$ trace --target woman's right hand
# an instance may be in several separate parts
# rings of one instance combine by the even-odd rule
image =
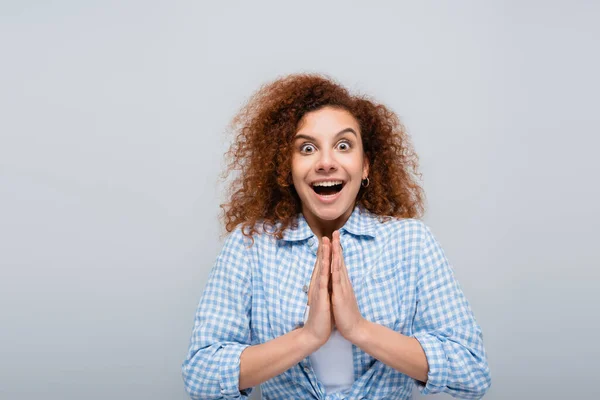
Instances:
[[[330,299],[330,287],[329,283],[330,277],[331,251],[331,243],[328,237],[324,237],[319,244],[315,266],[312,274],[308,296],[309,314],[303,329],[309,337],[320,347],[328,341],[333,329],[332,307]]]

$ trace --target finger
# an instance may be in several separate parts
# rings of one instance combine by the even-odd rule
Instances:
[[[322,245],[323,247],[323,251],[320,264],[320,281],[321,279],[320,286],[321,288],[328,289],[329,285],[330,263],[330,257],[329,255],[331,250],[331,246],[328,238],[324,236]]]
[[[324,275],[327,275],[328,285],[328,291],[330,294],[332,290],[331,273],[331,257],[332,245],[331,240],[327,237],[322,237],[324,251],[322,257],[322,267],[323,269],[321,273]]]
[[[332,264],[331,269],[332,267],[332,273],[337,270],[339,266],[337,263],[337,259],[339,256],[339,251],[338,247],[339,243],[339,237],[337,233],[337,231],[334,231],[332,235]]]
[[[311,305],[315,303],[316,300],[317,302],[318,296],[318,289],[320,282],[320,274],[313,274],[314,278],[315,279],[311,280],[310,286],[308,294],[307,305]],[[318,270],[318,266],[315,266],[315,270]]]
[[[337,242],[338,252],[338,267],[340,271],[342,281],[349,284],[350,282],[346,266],[344,260],[343,253],[343,249],[341,245],[341,241],[339,231],[336,231]]]
[[[340,272],[340,266],[339,262],[340,256],[339,239],[339,235],[336,230],[332,236],[333,240],[332,247],[333,253],[331,270],[332,278],[332,282],[333,286],[337,286],[341,285],[341,278],[342,276]]]
[[[308,296],[308,298],[311,298],[311,295],[313,291],[317,286],[317,278],[320,272],[321,255],[322,255],[323,250],[321,244],[319,244],[316,261],[313,269],[309,285]]]

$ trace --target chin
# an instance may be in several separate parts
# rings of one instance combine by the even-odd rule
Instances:
[[[327,221],[334,221],[340,218],[347,212],[349,207],[346,206],[342,207],[336,206],[338,207],[330,207],[332,208],[320,206],[318,207],[312,207],[310,210],[315,216],[322,220]]]
[[[320,219],[326,221],[333,221],[341,217],[343,213],[339,212],[313,212],[314,215]]]

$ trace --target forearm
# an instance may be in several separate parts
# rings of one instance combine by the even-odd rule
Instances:
[[[319,344],[309,338],[303,328],[299,328],[272,340],[261,344],[248,347],[242,353],[240,359],[240,369],[239,386],[240,390],[256,386],[284,372],[311,354],[319,348]]]
[[[407,336],[381,325],[363,319],[361,325],[357,330],[356,334],[351,338],[351,342],[373,357],[400,372],[412,378],[422,382],[426,382],[429,368],[425,353],[418,340],[412,337]]]

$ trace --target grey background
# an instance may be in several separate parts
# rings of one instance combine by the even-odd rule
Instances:
[[[258,86],[283,74],[303,71],[328,73],[353,89],[367,93],[395,110],[409,129],[420,157],[429,206],[425,220],[442,244],[483,330],[493,381],[487,399],[595,398],[600,394],[597,384],[598,278],[597,244],[599,223],[598,163],[599,5],[595,1],[318,2],[72,1],[5,1],[0,2],[0,397],[4,399],[186,399],[179,368],[187,349],[195,308],[223,238],[217,218],[223,187],[217,182],[228,140],[224,133],[228,120]]]

